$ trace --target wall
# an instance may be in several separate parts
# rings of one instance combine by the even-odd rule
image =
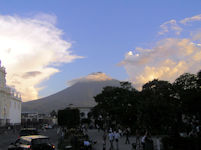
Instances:
[[[9,117],[11,125],[12,124],[20,124],[21,122],[21,101],[14,99],[11,98],[10,103],[11,103],[10,108]]]

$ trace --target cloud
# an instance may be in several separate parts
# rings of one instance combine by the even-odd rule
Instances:
[[[33,71],[31,72],[26,72],[23,76],[23,78],[30,78],[35,77],[41,74],[41,72],[39,71]]]
[[[190,22],[199,21],[201,21],[201,14],[191,17],[186,18],[180,21],[181,24],[186,24]]]
[[[161,25],[160,24],[161,31],[158,32],[159,35],[162,35],[168,32],[173,31],[174,31],[176,35],[179,35],[181,33],[182,29],[177,23],[176,20],[172,19],[172,20],[166,22]]]
[[[50,79],[48,78],[52,75],[60,71],[56,67],[62,63],[69,63],[74,60],[83,57],[75,55],[70,51],[71,43],[64,40],[62,38],[63,31],[55,26],[56,22],[56,16],[52,15],[44,14],[38,14],[38,15],[28,18],[21,17],[17,16],[13,16],[5,15],[7,16],[0,15],[0,59],[2,60],[2,64],[6,67],[7,75],[7,83],[8,85],[16,88],[22,95],[23,101],[32,100],[38,98],[38,92],[43,88],[38,86],[42,81]]]
[[[141,89],[143,84],[154,79],[166,80],[172,82],[179,76],[185,72],[196,73],[201,69],[201,44],[198,42],[201,42],[201,30],[196,28],[191,29],[195,32],[188,31],[191,33],[189,36],[183,36],[182,34],[179,36],[175,35],[171,37],[165,38],[161,38],[155,43],[153,47],[146,49],[141,47],[137,47],[134,51],[129,51],[125,56],[124,60],[120,64],[125,68],[130,80],[135,86],[136,88]],[[163,33],[168,32],[168,28],[166,31],[165,27]],[[189,30],[189,28],[185,29],[185,25],[182,30]],[[177,21],[171,21],[174,25]],[[164,24],[167,25],[167,22]]]
[[[84,77],[79,78],[71,80],[70,82],[69,80],[67,84],[70,86],[74,85],[75,83],[82,82],[97,81],[103,81],[112,80],[112,78],[108,76],[104,73],[100,72],[96,72],[98,73],[93,73],[88,75]]]

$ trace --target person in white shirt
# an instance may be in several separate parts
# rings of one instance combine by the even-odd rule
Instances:
[[[118,132],[121,138],[122,134],[122,131],[119,127]]]

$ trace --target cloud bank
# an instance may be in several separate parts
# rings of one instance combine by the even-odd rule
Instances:
[[[88,75],[87,76],[76,79],[74,79],[70,81],[67,82],[67,85],[71,86],[75,84],[75,83],[82,82],[97,81],[103,81],[112,80],[112,78],[108,76],[104,73],[100,72],[95,72],[97,73],[93,73]]]
[[[7,85],[14,87],[21,93],[23,101],[32,100],[38,98],[38,92],[43,88],[38,86],[42,81],[49,79],[50,76],[58,72],[57,66],[63,63],[69,63],[76,59],[83,57],[74,55],[70,52],[71,43],[66,41],[62,39],[63,32],[55,26],[56,21],[56,17],[52,15],[45,14],[41,14],[29,18],[25,18],[17,16],[6,16],[0,15],[0,57],[2,64],[6,67],[7,75]]]
[[[129,51],[125,56],[124,60],[120,64],[124,66],[129,76],[130,81],[134,84],[136,88],[140,89],[143,84],[154,79],[158,79],[165,80],[172,82],[179,76],[185,72],[196,73],[201,69],[201,29],[193,26],[190,28],[186,28],[185,25],[187,23],[195,24],[197,21],[201,21],[200,17],[201,15],[197,15],[192,17],[186,18],[180,21],[172,20],[166,22],[160,26],[161,30],[158,35],[168,34],[169,32],[173,31],[176,33],[170,37],[161,38],[155,43],[153,47],[146,49],[141,47],[137,47],[134,51]],[[188,36],[183,36],[182,32],[188,33]]]

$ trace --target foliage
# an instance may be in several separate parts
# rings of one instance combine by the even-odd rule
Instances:
[[[61,126],[66,126],[68,128],[77,128],[75,127],[79,126],[80,122],[80,114],[78,109],[75,109],[67,108],[63,110],[59,110],[58,113],[58,124]]]
[[[169,82],[165,81],[160,81],[155,79],[155,80],[149,82],[144,85],[141,94],[141,101],[138,110],[139,125],[143,125],[143,127],[148,129],[151,128],[153,133],[155,129],[155,132],[159,131],[168,132],[169,130],[173,125],[176,119],[176,111],[177,109],[174,103],[174,98],[172,97],[173,91],[172,86]]]
[[[201,138],[199,137],[200,138],[196,137],[164,137],[162,140],[164,150],[200,150],[201,148],[201,142],[200,144]]]
[[[173,84],[175,91],[179,97],[178,98],[181,104],[181,108],[182,114],[184,114],[190,116],[196,115],[197,116],[201,116],[201,89],[199,83],[200,85],[200,80],[201,80],[200,76],[201,72],[200,71],[197,75],[197,76],[193,74],[186,73],[182,75],[178,78],[177,78]]]
[[[109,117],[111,121],[112,120],[115,120],[117,124],[118,123],[119,123],[123,125],[132,125],[134,121],[135,123],[136,121],[136,109],[132,109],[137,107],[137,99],[135,99],[138,93],[135,89],[133,89],[130,83],[120,83],[124,86],[122,87],[105,87],[102,92],[102,93],[95,96],[95,100],[98,104],[95,108],[94,112],[99,112],[103,117],[104,118]]]
[[[103,122],[107,123],[115,122],[124,126],[129,126],[132,128],[142,128],[151,129],[152,132],[178,135],[179,132],[184,130],[185,126],[186,126],[182,119],[183,115],[191,118],[196,117],[196,119],[201,120],[201,70],[196,74],[185,73],[178,77],[173,84],[172,84],[167,81],[159,80],[155,79],[144,84],[142,88],[142,91],[138,91],[132,87],[132,84],[128,82],[120,82],[121,87],[110,87],[112,86],[105,87],[101,93],[94,97],[97,104],[93,109],[92,113],[95,119],[97,119],[99,115],[103,116]]]
[[[54,109],[50,114],[51,117],[57,116],[57,113]]]

